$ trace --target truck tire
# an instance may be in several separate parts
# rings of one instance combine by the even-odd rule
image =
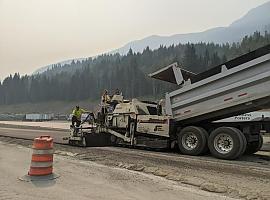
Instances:
[[[211,132],[208,142],[208,147],[212,155],[217,158],[224,159],[232,160],[237,158],[243,154],[246,148],[246,139],[244,135],[239,129],[232,127],[220,127]]]
[[[204,153],[208,150],[207,143],[208,138],[208,134],[203,128],[194,126],[188,126],[181,130],[179,134],[177,135],[178,145],[180,150],[183,154],[195,156],[200,155]]]
[[[263,138],[261,134],[259,134],[259,140],[254,142],[249,143],[247,146],[245,153],[246,155],[250,155],[255,153],[260,150],[263,144]]]
[[[245,152],[247,148],[247,139],[244,134],[243,132],[238,129],[237,129],[240,133],[240,134],[242,137],[244,144],[243,142],[243,147],[241,152],[240,153],[239,157],[242,156]]]

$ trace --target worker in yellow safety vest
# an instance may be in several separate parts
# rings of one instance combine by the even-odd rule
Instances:
[[[74,110],[72,112],[72,124],[73,128],[76,122],[76,127],[79,127],[81,123],[81,117],[83,113],[85,113],[89,112],[83,109],[78,106],[76,106]]]
[[[101,108],[102,112],[101,110],[102,114],[108,113],[107,112],[107,108],[111,103],[111,99],[109,95],[108,96],[108,91],[105,89],[101,97]]]

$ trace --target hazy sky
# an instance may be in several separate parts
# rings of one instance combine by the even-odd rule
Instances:
[[[0,0],[0,79],[2,79],[11,73],[18,72],[31,74],[36,68],[60,61],[73,58],[87,57],[106,52],[122,46],[130,41],[143,38],[150,35],[170,35],[178,33],[184,33],[202,31],[206,29],[218,26],[226,26],[235,20],[241,17],[249,10],[270,0]]]

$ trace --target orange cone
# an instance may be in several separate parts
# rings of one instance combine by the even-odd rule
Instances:
[[[60,176],[54,173],[53,172],[53,152],[54,154],[53,145],[53,138],[47,135],[44,135],[34,139],[34,142],[32,147],[33,149],[32,157],[31,162],[30,169],[27,175],[25,175],[22,177],[18,178],[19,180],[28,182],[33,181],[47,181],[59,178]]]
[[[51,175],[53,172],[53,138],[47,135],[44,135],[34,139],[33,147],[33,151],[31,163],[30,168],[28,175],[33,176],[42,176]]]

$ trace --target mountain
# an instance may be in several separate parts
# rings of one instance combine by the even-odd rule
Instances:
[[[40,68],[38,69],[32,73],[33,75],[40,74],[47,71],[47,70],[52,69],[54,65],[61,66],[69,65],[74,61],[75,63],[79,61],[80,62],[84,61],[88,58],[80,58],[76,59],[72,59],[60,62],[53,64],[48,65]]]
[[[150,49],[156,49],[160,47],[160,45],[167,46],[180,43],[184,44],[188,43],[208,42],[219,43],[227,43],[238,42],[242,39],[247,35],[252,35],[255,31],[259,31],[263,33],[266,30],[270,32],[270,1],[266,3],[251,10],[245,15],[241,18],[237,20],[227,27],[219,27],[207,30],[202,32],[183,34],[178,34],[170,36],[160,36],[156,35],[150,36],[140,40],[133,41],[120,48],[113,51],[109,52],[109,54],[119,53],[123,55],[127,53],[130,48],[135,52],[142,52],[148,45]],[[59,65],[66,69],[66,71],[72,70],[69,64],[71,63],[73,59],[65,61],[43,67],[37,70],[32,74],[42,73],[50,69],[55,65]],[[80,61],[86,60],[86,58],[82,58],[78,59],[74,59],[75,62]],[[61,71],[58,67],[57,72]]]
[[[262,5],[252,9],[245,15],[231,24],[227,27],[219,27],[210,29],[202,32],[183,34],[178,34],[170,36],[161,36],[155,35],[147,37],[143,39],[130,42],[122,47],[109,53],[115,53],[126,54],[130,48],[135,52],[142,52],[148,45],[150,49],[156,49],[160,47],[160,45],[169,46],[173,44],[177,44],[181,43],[183,44],[188,43],[210,42],[217,43],[226,43],[239,42],[244,36],[253,34],[256,31],[260,31],[262,34],[265,30],[270,31],[270,1]]]

